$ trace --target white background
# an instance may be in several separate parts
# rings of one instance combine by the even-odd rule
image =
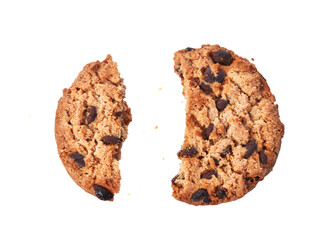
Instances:
[[[321,142],[321,41],[321,8],[316,1],[135,1],[0,1],[0,67],[1,71],[0,118],[0,187],[0,239],[237,239],[322,239],[321,228],[321,169],[322,165]],[[240,200],[215,206],[194,207],[178,201],[171,197],[171,179],[178,172],[179,164],[176,154],[183,141],[185,114],[185,104],[179,78],[173,71],[173,53],[179,49],[217,43],[234,51],[239,55],[249,59],[253,58],[258,70],[263,74],[276,97],[282,121],[286,126],[281,152],[273,172],[251,192]],[[83,66],[89,62],[103,60],[109,52],[118,65],[127,87],[127,101],[132,109],[133,121],[130,125],[128,138],[123,146],[120,166],[122,175],[121,190],[113,202],[104,202],[86,193],[73,182],[66,172],[58,157],[54,135],[54,119],[57,102],[62,94],[62,89],[70,86]]]

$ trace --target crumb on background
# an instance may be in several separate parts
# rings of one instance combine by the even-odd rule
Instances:
[[[158,91],[161,91],[162,89],[162,87],[158,88]]]
[[[250,59],[253,61],[255,61],[255,59],[253,58]]]
[[[154,129],[158,129],[158,128],[157,124],[154,128]]]

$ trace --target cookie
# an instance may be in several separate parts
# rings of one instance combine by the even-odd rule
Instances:
[[[178,154],[181,164],[179,172],[172,180],[173,197],[188,204],[199,205],[214,205],[239,199],[254,188],[272,169],[276,161],[279,152],[284,131],[284,125],[280,122],[278,107],[275,103],[275,98],[262,75],[257,70],[255,65],[231,51],[217,45],[203,45],[200,49],[188,48],[176,52],[174,57],[175,67],[175,72],[180,76],[183,87],[183,94],[186,100],[186,125],[184,142]]]
[[[55,121],[55,134],[58,152],[62,162],[71,178],[82,188],[87,192],[96,196],[102,200],[113,200],[114,194],[119,192],[121,179],[118,160],[119,161],[121,157],[121,150],[122,144],[127,137],[128,126],[131,121],[131,114],[130,109],[124,100],[125,94],[125,86],[115,63],[110,55],[107,55],[106,59],[100,63],[99,61],[87,64],[79,74],[69,89],[64,89],[63,94],[58,103]]]

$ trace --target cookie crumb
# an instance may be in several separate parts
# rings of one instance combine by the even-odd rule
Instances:
[[[158,128],[157,124],[154,128],[154,129],[158,129]]]
[[[162,89],[162,87],[158,88],[158,91],[161,91]]]
[[[253,58],[250,59],[253,61],[255,61],[255,59]]]

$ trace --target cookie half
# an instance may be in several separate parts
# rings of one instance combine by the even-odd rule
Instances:
[[[270,91],[266,81],[253,64],[231,51],[217,45],[204,45],[198,49],[189,48],[176,52],[174,57],[175,67],[175,72],[180,76],[183,87],[183,94],[186,99],[186,120],[185,139],[181,149],[178,153],[181,163],[180,171],[172,180],[173,196],[180,201],[195,205],[212,205],[235,200],[240,198],[253,189],[272,169],[276,161],[279,152],[284,131],[284,126],[279,119],[278,107],[275,103],[275,97]]]
[[[131,114],[130,109],[124,100],[125,94],[125,86],[115,63],[109,54],[104,61],[100,62],[99,61],[87,64],[79,74],[69,89],[64,89],[63,94],[58,103],[55,121],[55,134],[58,151],[60,158],[68,173],[75,182],[87,192],[96,196],[102,200],[113,200],[114,194],[119,192],[121,178],[118,163],[121,157],[121,150],[122,144],[127,137],[128,130],[128,126],[131,121]]]

